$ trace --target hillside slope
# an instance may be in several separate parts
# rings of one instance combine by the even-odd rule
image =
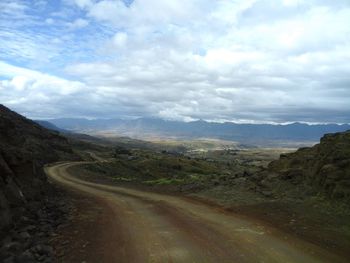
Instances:
[[[73,152],[66,139],[55,132],[48,130],[1,105],[0,106],[0,212],[0,232],[9,227],[23,212],[30,201],[43,199],[42,195],[46,189],[46,177],[42,170],[43,164],[61,160],[73,160],[80,159]]]
[[[41,126],[49,130],[56,131],[62,133],[69,133],[69,131],[59,128],[55,125],[51,123],[48,121],[38,120],[34,120],[34,122],[35,122]]]
[[[320,143],[310,148],[302,148],[293,153],[281,155],[280,159],[272,162],[268,165],[267,175],[261,184],[276,191],[284,192],[286,194],[294,189],[295,194],[321,195],[331,199],[344,200],[350,200],[350,131],[324,135],[321,139]],[[294,185],[290,188],[288,185]]]

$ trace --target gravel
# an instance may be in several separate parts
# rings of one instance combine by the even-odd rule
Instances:
[[[54,248],[49,244],[50,239],[56,235],[55,231],[61,226],[67,224],[68,217],[72,209],[72,205],[67,199],[64,192],[52,186],[50,187],[54,188],[50,192],[49,196],[44,196],[43,200],[29,202],[21,213],[23,214],[18,220],[11,225],[7,232],[1,233],[0,248],[0,262],[9,263],[20,263],[42,262],[49,263],[58,261],[55,257]]]

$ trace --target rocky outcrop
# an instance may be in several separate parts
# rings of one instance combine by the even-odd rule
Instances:
[[[2,105],[0,105],[0,233],[5,231],[21,217],[27,208],[29,203],[33,201],[40,202],[47,191],[47,186],[46,177],[42,169],[44,164],[61,160],[74,160],[80,158],[75,155],[66,139],[55,132],[46,129],[34,122],[10,110]]]
[[[264,173],[273,181],[285,181],[297,186],[305,185],[311,188],[314,194],[322,194],[334,199],[342,199],[346,200],[350,199],[350,131],[324,135],[321,139],[320,143],[310,148],[302,148],[293,153],[281,155],[280,159],[269,163],[268,170]]]

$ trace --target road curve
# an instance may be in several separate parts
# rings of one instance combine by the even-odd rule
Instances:
[[[184,198],[126,188],[83,181],[70,174],[67,169],[80,163],[63,163],[45,167],[45,171],[49,178],[61,185],[86,193],[107,203],[115,212],[116,220],[121,236],[116,237],[124,240],[121,246],[110,252],[116,254],[117,262],[238,262],[281,262],[285,263],[292,262],[300,263],[325,262],[345,262],[347,261],[322,249],[304,241],[296,239],[288,235],[253,221],[249,221],[234,214],[196,202],[192,202]]]

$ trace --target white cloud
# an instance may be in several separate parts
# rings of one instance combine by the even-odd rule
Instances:
[[[289,6],[296,6],[301,4],[305,2],[302,0],[284,0],[282,1],[284,5]]]
[[[88,26],[89,22],[88,20],[80,18],[78,18],[72,22],[67,23],[68,28],[71,30],[81,29],[82,28]]]
[[[76,96],[80,96],[86,92],[88,93],[88,88],[82,83],[75,81],[70,81],[57,77],[35,71],[13,66],[0,61],[0,74],[1,78],[7,78],[7,80],[0,80],[0,102],[24,114],[28,114],[32,117],[49,117],[56,114],[64,116],[67,112],[68,108],[75,111],[79,108],[77,105],[72,105]]]
[[[8,15],[13,16],[16,18],[24,17],[25,15],[25,11],[28,7],[27,6],[24,2],[20,1],[16,1],[3,0],[0,4],[1,15],[3,16]]]
[[[75,4],[77,5],[81,8],[85,8],[90,7],[93,3],[93,1],[91,0],[74,0]]]
[[[23,91],[26,87],[27,86],[30,79],[24,76],[16,75],[18,76],[13,77],[9,84],[15,88],[15,90],[19,91]]]
[[[171,0],[135,0],[128,7],[122,0],[64,0],[70,4],[56,12],[64,15],[46,19],[46,25],[56,30],[60,25],[63,29],[50,36],[44,32],[4,30],[0,35],[6,40],[2,42],[7,58],[19,57],[30,60],[43,59],[41,70],[45,73],[46,65],[53,65],[63,77],[59,78],[35,70],[26,73],[24,66],[20,69],[6,65],[8,72],[2,85],[2,91],[13,89],[13,95],[9,92],[2,99],[14,103],[18,97],[22,104],[31,105],[31,101],[20,95],[30,91],[43,100],[50,100],[52,93],[60,98],[51,100],[51,104],[67,114],[84,115],[91,117],[156,116],[165,118],[189,120],[198,118],[228,120],[279,121],[331,121],[335,119],[350,122],[349,88],[350,56],[350,6],[348,1],[256,0],[247,1]],[[73,96],[78,93],[83,95],[78,102]],[[65,80],[63,76],[79,80],[79,82]],[[17,13],[26,15],[26,7]]]
[[[128,38],[126,33],[122,32],[119,32],[115,34],[113,38],[113,42],[115,46],[120,47],[125,47],[127,41],[127,37]]]
[[[54,19],[50,18],[48,18],[44,21],[48,24],[51,25],[54,23]]]

